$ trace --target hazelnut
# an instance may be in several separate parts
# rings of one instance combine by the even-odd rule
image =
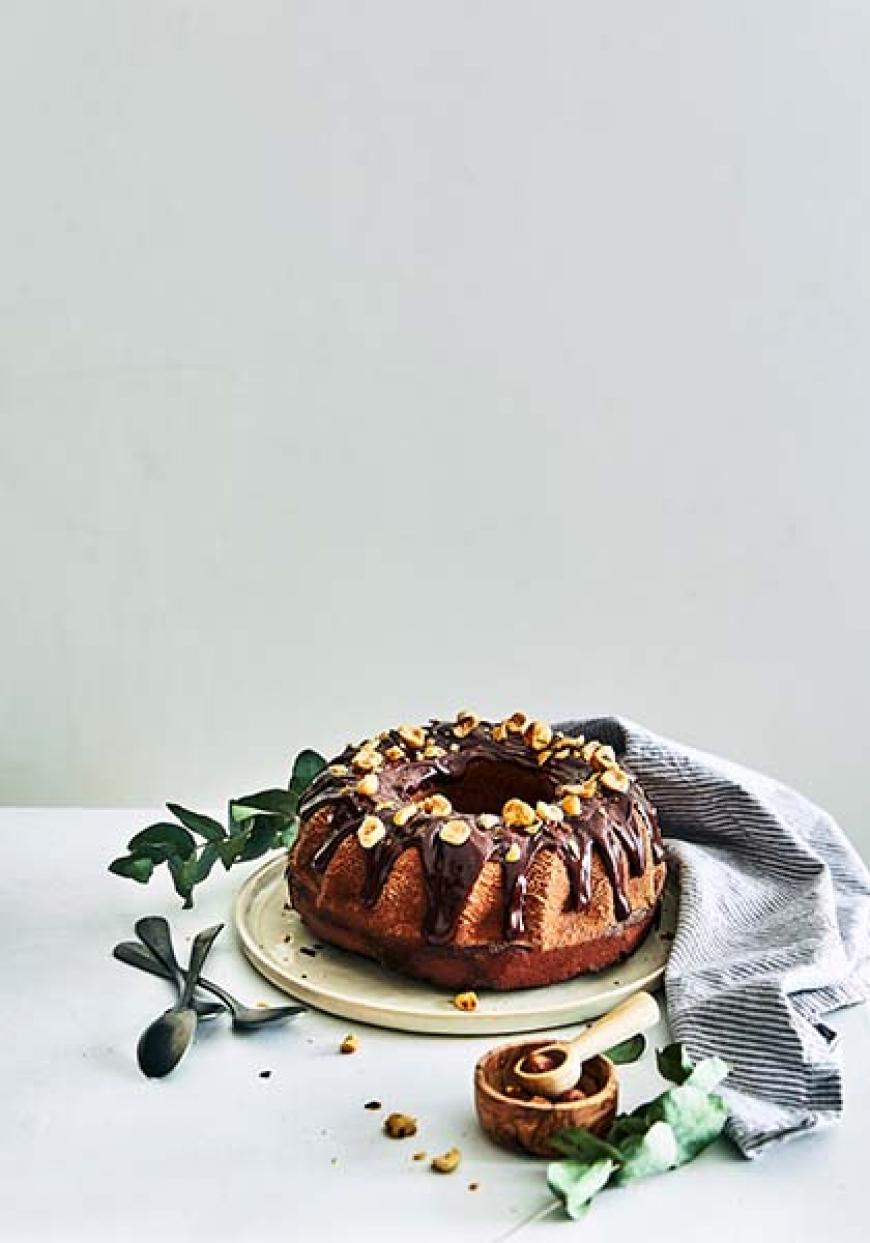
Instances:
[[[328,771],[332,776],[339,777],[346,776],[349,771],[347,765],[335,763],[328,766]]]
[[[439,835],[441,839],[451,845],[458,846],[462,845],[469,840],[471,832],[470,826],[464,821],[455,819],[448,821],[439,831]]]
[[[501,823],[500,816],[490,813],[483,813],[477,816],[477,822],[480,827],[489,831],[495,829]]]
[[[555,1098],[556,1103],[566,1103],[579,1101],[585,1099],[585,1093],[577,1087],[573,1087],[564,1091]]]
[[[459,1010],[466,1012],[470,1012],[476,1010],[478,1006],[478,995],[473,991],[467,991],[454,996],[451,1003]]]
[[[460,749],[459,743],[455,742],[449,744],[449,751],[454,753],[459,751]]]
[[[357,793],[369,797],[374,797],[378,791],[379,783],[377,775],[373,772],[369,772],[358,781],[356,787]]]
[[[507,825],[525,827],[535,823],[536,815],[534,809],[526,802],[517,798],[512,798],[505,803],[502,810],[502,817]]]
[[[569,753],[569,748],[561,748],[555,752],[555,760],[562,760],[568,757]]]
[[[590,762],[594,753],[598,750],[601,745],[597,740],[591,739],[582,746],[581,751],[582,758],[588,762]]]
[[[384,1120],[383,1129],[388,1136],[395,1139],[402,1139],[415,1135],[417,1131],[417,1120],[412,1116],[401,1113],[392,1113]]]
[[[523,732],[523,737],[527,744],[537,751],[547,748],[552,740],[553,734],[552,728],[545,721],[533,720],[528,724]]]
[[[572,816],[576,816],[581,814],[583,810],[583,800],[576,794],[568,794],[560,800],[560,806],[565,814]]]
[[[508,863],[515,863],[520,860],[522,853],[520,846],[516,842],[512,842],[505,853],[504,857],[504,861]]]
[[[534,1051],[525,1056],[522,1066],[523,1071],[530,1074],[537,1074],[552,1071],[557,1064],[554,1058],[542,1052]]]
[[[457,722],[453,728],[453,732],[456,737],[464,738],[470,734],[480,723],[480,717],[468,710],[463,709],[457,715]]]
[[[599,769],[603,769],[618,766],[614,750],[611,746],[605,745],[600,745],[592,755],[591,760],[592,765]]]
[[[425,747],[422,753],[424,758],[439,758],[447,753],[445,748],[433,743],[428,743]]]
[[[600,780],[602,785],[611,790],[622,793],[626,792],[629,788],[630,784],[630,779],[627,773],[619,767],[612,767],[606,769],[601,775]]]
[[[508,733],[522,733],[526,730],[528,723],[527,713],[516,711],[502,723]]]
[[[423,727],[404,724],[398,727],[397,731],[400,737],[414,749],[420,749],[424,746],[426,739],[425,732]]]
[[[371,746],[363,746],[352,759],[352,764],[355,769],[365,772],[380,769],[384,763],[384,759],[383,755]]]
[[[361,846],[366,849],[370,849],[384,839],[386,832],[384,824],[376,815],[366,815],[357,830],[357,837]]]
[[[494,741],[503,742],[507,735],[507,728],[503,722],[492,726],[491,735]]]
[[[357,1036],[351,1033],[345,1036],[339,1047],[340,1054],[354,1054],[359,1048],[359,1040]]]
[[[414,803],[410,803],[399,808],[394,814],[392,818],[393,824],[399,827],[403,827],[416,815],[419,810],[418,806]]]
[[[538,816],[545,821],[550,821],[561,822],[564,817],[564,811],[560,806],[541,800],[536,803],[535,809]]]
[[[453,809],[452,805],[446,797],[440,794],[435,794],[421,800],[417,807],[426,814],[438,817],[444,817],[448,816],[452,813]]]
[[[586,800],[591,799],[596,794],[598,778],[596,775],[591,775],[587,780],[580,784],[574,785],[566,785],[561,788],[563,793],[569,795],[573,795]]]
[[[384,753],[387,759],[396,762],[402,760],[404,757],[404,753],[401,747],[392,744],[390,747],[386,748]]]
[[[431,1167],[434,1171],[445,1174],[454,1172],[459,1166],[461,1159],[461,1152],[459,1148],[453,1147],[443,1154],[435,1157],[431,1163]]]
[[[545,749],[540,751],[537,757],[537,762],[539,766],[541,766],[548,762],[553,756],[553,751],[549,749]]]

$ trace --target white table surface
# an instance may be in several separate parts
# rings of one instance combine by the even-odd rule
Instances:
[[[149,813],[76,810],[0,810],[2,865],[2,1105],[0,1109],[0,1239],[175,1240],[274,1238],[305,1240],[373,1239],[494,1241],[519,1224],[518,1239],[668,1237],[670,1243],[695,1240],[866,1238],[866,1157],[870,1128],[868,1015],[863,1007],[837,1015],[832,1024],[843,1032],[848,1107],[842,1125],[788,1145],[750,1164],[722,1141],[684,1170],[600,1196],[582,1224],[558,1215],[522,1226],[549,1202],[542,1162],[501,1152],[477,1128],[470,1099],[474,1059],[493,1039],[414,1036],[358,1026],[360,1049],[353,1057],[337,1053],[348,1022],[312,1012],[285,1028],[236,1038],[221,1020],[203,1031],[196,1048],[173,1076],[162,1082],[145,1081],[133,1058],[138,1033],[167,1003],[168,985],[116,963],[108,952],[144,913],[166,913],[182,939],[210,923],[229,918],[231,899],[246,870],[215,874],[187,913],[162,879],[145,888],[109,875],[104,867],[132,832],[149,821]],[[213,949],[207,973],[250,1000],[281,1000],[243,959],[229,927]],[[622,1072],[622,1107],[629,1108],[663,1088],[648,1055]],[[434,1154],[458,1143],[464,1153],[460,1171],[445,1178],[410,1159],[418,1148]],[[406,1141],[390,1141],[380,1131],[388,1110],[408,1111],[420,1119],[420,1134]],[[362,1108],[372,1098],[384,1102],[379,1114]],[[659,1045],[668,1039],[664,1028],[652,1036]]]

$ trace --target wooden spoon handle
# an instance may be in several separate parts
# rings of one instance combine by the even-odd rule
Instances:
[[[604,1016],[591,1024],[570,1042],[574,1056],[580,1055],[583,1060],[598,1054],[630,1037],[651,1027],[660,1019],[659,1005],[649,993],[640,992],[628,998]]]

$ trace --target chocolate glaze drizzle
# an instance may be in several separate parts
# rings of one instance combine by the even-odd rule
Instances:
[[[452,723],[432,722],[426,732],[428,741],[445,749],[445,755],[424,759],[393,732],[381,739],[380,747],[400,746],[405,758],[387,763],[378,771],[379,787],[375,800],[357,793],[356,784],[361,775],[350,766],[357,749],[350,745],[332,763],[348,767],[346,775],[324,770],[307,791],[299,811],[304,824],[320,808],[332,808],[327,834],[308,862],[314,873],[323,874],[342,843],[359,828],[366,815],[377,814],[387,830],[383,839],[364,852],[365,872],[362,900],[371,907],[377,902],[395,864],[404,851],[413,847],[419,853],[426,892],[423,934],[432,946],[450,942],[467,897],[486,862],[500,862],[503,873],[503,934],[507,941],[521,942],[525,933],[525,903],[530,869],[539,852],[554,851],[565,865],[569,883],[569,903],[574,910],[584,910],[591,897],[592,853],[597,850],[612,888],[616,919],[623,921],[632,913],[626,890],[628,877],[642,875],[647,865],[648,842],[654,864],[665,857],[655,811],[643,792],[633,781],[625,794],[602,789],[584,803],[580,815],[566,815],[560,823],[544,821],[534,834],[500,822],[492,829],[482,828],[475,817],[484,810],[497,812],[508,797],[554,801],[559,786],[583,782],[595,769],[576,752],[538,764],[538,754],[516,733],[498,741],[492,738],[489,723],[483,722],[462,739],[455,736]],[[440,792],[454,803],[450,819],[460,819],[471,828],[469,838],[460,845],[449,844],[439,834],[446,819],[420,810],[406,826],[395,826],[391,815],[400,806]],[[497,806],[460,810],[475,802],[471,787],[485,791],[488,771],[498,789]],[[505,858],[512,847],[520,853],[514,862]],[[294,872],[296,847],[288,869]],[[512,775],[517,789],[506,789]]]

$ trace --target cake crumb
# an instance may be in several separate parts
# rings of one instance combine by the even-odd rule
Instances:
[[[264,1069],[259,1072],[259,1077],[262,1079],[267,1079],[271,1077],[272,1073],[271,1069]]]
[[[366,1102],[364,1106],[366,1110],[374,1111],[382,1109],[382,1103],[378,1100],[371,1100]]]
[[[473,991],[467,991],[455,995],[452,1000],[452,1004],[459,1010],[466,1012],[470,1012],[477,1009],[479,1002],[477,994]]]
[[[415,1135],[417,1131],[417,1120],[413,1116],[400,1113],[391,1113],[384,1121],[384,1131],[390,1138],[401,1139]]]
[[[420,1150],[415,1152],[412,1156],[412,1161],[418,1162],[426,1160],[428,1153],[424,1150]]]
[[[359,1039],[355,1034],[349,1033],[342,1041],[339,1047],[340,1054],[354,1054],[359,1048]]]
[[[473,1192],[478,1190],[480,1185],[478,1182],[472,1182],[468,1184],[468,1190]]]

